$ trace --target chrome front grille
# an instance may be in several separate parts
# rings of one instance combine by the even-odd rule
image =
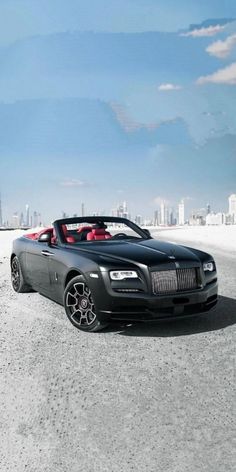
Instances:
[[[200,288],[201,284],[200,283],[198,269],[196,268],[187,268],[185,269],[180,269],[168,270],[156,271],[151,273],[152,281],[152,290],[154,294],[162,294],[175,293],[190,290],[194,290]]]

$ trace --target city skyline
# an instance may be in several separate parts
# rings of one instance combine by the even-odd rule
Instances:
[[[2,200],[0,194],[0,227],[20,227],[24,228],[31,227],[44,226],[50,224],[56,219],[81,216],[101,215],[121,217],[131,219],[139,225],[148,224],[148,221],[151,225],[158,226],[168,226],[177,225],[181,226],[187,223],[191,225],[200,224],[236,224],[236,194],[230,194],[227,199],[228,211],[217,211],[208,203],[203,207],[195,209],[191,208],[189,214],[186,213],[185,200],[181,199],[178,204],[170,206],[167,201],[159,199],[155,209],[153,210],[152,215],[142,214],[137,211],[132,214],[130,210],[128,202],[124,200],[122,203],[119,203],[108,211],[95,209],[91,211],[87,211],[85,202],[81,202],[80,209],[76,213],[62,210],[61,213],[49,221],[44,216],[41,212],[31,209],[29,203],[25,204],[25,208],[15,212],[11,215],[4,217],[2,210]]]

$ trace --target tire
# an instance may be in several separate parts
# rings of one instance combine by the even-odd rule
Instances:
[[[15,256],[14,256],[11,262],[11,278],[12,286],[15,292],[20,293],[24,293],[31,292],[32,288],[28,285],[25,283],[20,265],[19,259]]]
[[[64,306],[66,314],[72,324],[77,328],[83,331],[93,332],[101,330],[107,326],[107,323],[101,322],[97,317],[94,301],[92,297],[91,292],[83,276],[77,276],[70,280],[65,289],[64,294]]]

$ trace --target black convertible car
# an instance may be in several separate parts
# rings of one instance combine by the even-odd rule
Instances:
[[[36,233],[26,234],[14,241],[11,259],[11,268],[12,286],[16,292],[37,291],[64,306],[67,315],[72,324],[81,330],[94,331],[101,329],[113,319],[120,320],[149,320],[188,316],[209,311],[217,302],[217,276],[215,263],[211,255],[195,249],[156,240],[151,237],[148,230],[142,229],[129,220],[122,218],[99,216],[61,219],[54,222],[53,226]]]

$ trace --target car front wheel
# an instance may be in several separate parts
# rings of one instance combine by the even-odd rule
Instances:
[[[96,311],[93,298],[90,290],[83,276],[77,276],[70,280],[65,289],[64,296],[64,305],[66,313],[71,323],[76,327],[81,330],[86,331],[98,331],[104,328],[106,324],[100,321],[97,317]]]

